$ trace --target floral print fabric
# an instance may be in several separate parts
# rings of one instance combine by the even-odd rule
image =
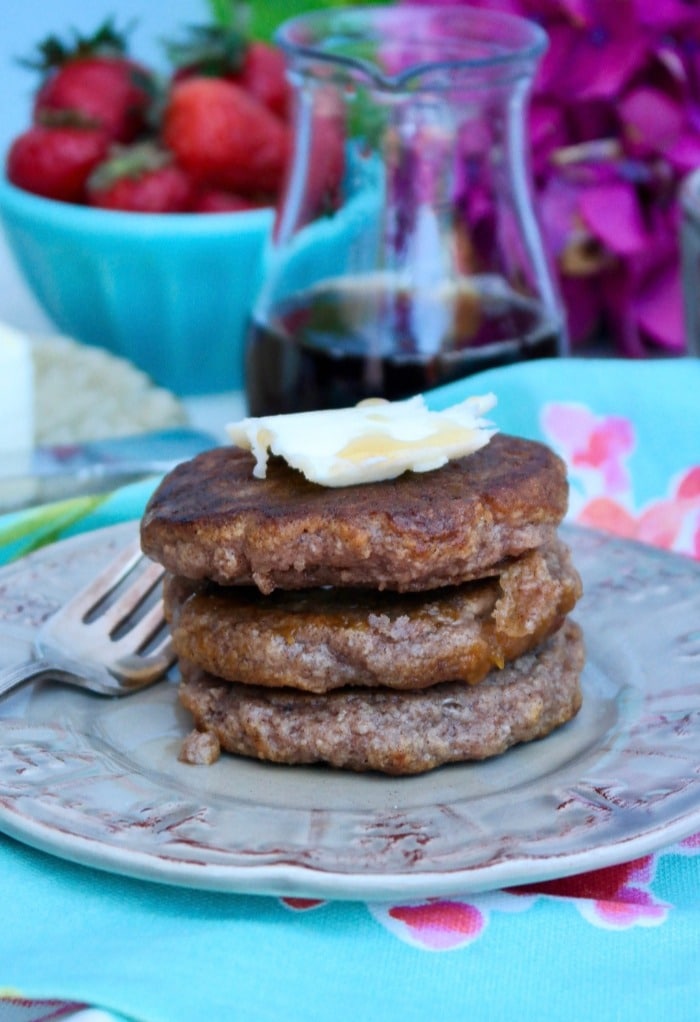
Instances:
[[[696,1022],[700,992],[697,954],[700,938],[700,833],[609,868],[471,896],[370,903],[339,903],[299,897],[286,899],[217,894],[139,882],[64,862],[0,836],[0,891],[4,916],[0,931],[0,1019],[13,997],[53,998],[110,1008],[132,1018],[187,1022],[199,1018],[284,1018],[289,1022],[351,1022],[370,1017],[403,1022],[523,1019],[552,1022],[591,1017],[603,1022],[635,1022],[652,1018]],[[567,461],[570,483],[570,519],[695,558],[700,557],[700,360],[635,363],[612,359],[541,361],[487,373],[428,395],[432,407],[444,407],[469,395],[494,390],[499,400],[492,417],[501,430],[546,441]],[[95,505],[59,509],[62,521],[19,516],[3,521],[6,558],[53,538],[138,516],[149,493],[140,483]]]
[[[639,504],[630,461],[640,442],[632,417],[599,413],[581,402],[546,402],[538,413],[541,437],[567,462],[570,484],[570,519],[577,523],[700,559],[700,464],[690,464],[670,480],[665,491]],[[660,857],[672,855],[700,855],[700,833],[689,838],[674,848],[627,863],[574,876],[461,900],[429,900],[420,903],[371,909],[376,918],[397,938],[429,951],[448,951],[476,940],[483,934],[494,912],[525,911],[540,897],[564,899],[588,924],[613,930],[663,924],[675,907],[655,893],[654,882]]]

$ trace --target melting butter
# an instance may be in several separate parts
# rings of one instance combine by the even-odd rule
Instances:
[[[392,479],[407,471],[422,472],[439,468],[452,459],[469,455],[488,443],[497,430],[482,417],[496,405],[496,397],[492,394],[469,398],[442,411],[430,411],[421,396],[398,402],[370,400],[351,408],[244,419],[227,425],[226,430],[234,444],[253,453],[256,460],[254,476],[264,478],[270,453],[283,458],[291,467],[300,471],[311,481],[327,487],[338,487]]]

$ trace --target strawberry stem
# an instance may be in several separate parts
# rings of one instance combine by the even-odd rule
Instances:
[[[166,53],[171,64],[177,69],[195,69],[197,74],[208,75],[218,77],[230,72],[237,72],[242,65],[247,44],[245,37],[236,27],[225,27],[209,24],[189,26],[186,36],[178,40],[165,40]]]
[[[127,52],[127,36],[133,27],[133,23],[120,32],[116,27],[112,18],[107,18],[92,34],[86,37],[73,28],[70,40],[66,41],[53,33],[37,45],[35,55],[18,61],[23,66],[45,73],[74,59],[92,55],[119,57],[125,56]]]
[[[107,159],[97,166],[90,176],[89,183],[91,189],[101,190],[111,187],[116,181],[126,178],[138,179],[148,172],[158,170],[173,163],[173,154],[153,141],[147,141],[125,146],[113,146]]]

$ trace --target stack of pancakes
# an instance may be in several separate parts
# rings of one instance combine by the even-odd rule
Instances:
[[[278,763],[322,762],[343,768],[412,775],[446,763],[495,756],[514,744],[544,736],[576,714],[581,702],[579,680],[584,654],[579,628],[567,618],[581,593],[581,582],[557,530],[566,510],[568,494],[564,463],[544,445],[498,433],[480,450],[432,472],[406,474],[392,481],[329,489],[310,482],[279,459],[271,459],[264,479],[253,478],[254,455],[232,446],[208,451],[172,470],[151,498],[140,527],[143,550],[167,569],[163,599],[181,669],[180,700],[194,718],[195,730],[183,746],[183,758],[193,762],[213,762],[220,749]]]

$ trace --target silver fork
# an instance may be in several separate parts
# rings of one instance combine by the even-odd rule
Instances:
[[[34,659],[0,674],[0,697],[25,680],[46,676],[106,695],[125,695],[138,690],[162,677],[176,659],[164,619],[160,594],[160,584],[164,569],[142,555],[137,539],[128,546],[90,583],[67,602],[42,625],[34,642]]]

